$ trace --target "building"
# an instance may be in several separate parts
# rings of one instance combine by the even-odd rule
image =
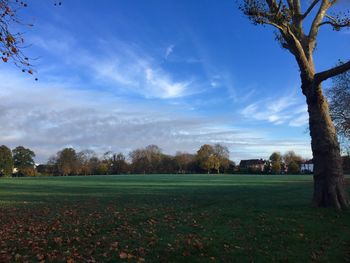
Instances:
[[[247,160],[241,160],[239,167],[240,167],[240,171],[247,172],[263,172],[266,164],[266,161],[262,159],[251,159]]]
[[[301,173],[307,174],[309,173],[313,173],[314,169],[314,166],[312,158],[311,160],[308,160],[301,163],[300,168]]]

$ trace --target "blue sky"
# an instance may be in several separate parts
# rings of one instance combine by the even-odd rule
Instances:
[[[229,0],[214,1],[176,0],[89,1],[69,0],[56,7],[49,0],[30,1],[28,8],[22,11],[23,18],[36,25],[25,32],[26,42],[32,45],[25,50],[32,58],[39,81],[37,82],[13,66],[1,64],[0,121],[8,124],[0,132],[0,143],[12,147],[23,145],[35,150],[38,162],[45,162],[48,157],[64,147],[73,147],[79,150],[90,148],[101,154],[108,150],[126,153],[133,149],[151,144],[158,144],[165,153],[173,154],[177,151],[195,152],[204,143],[220,143],[229,147],[231,159],[236,161],[247,158],[267,158],[275,150],[282,151],[293,150],[306,158],[311,158],[310,139],[307,129],[307,116],[305,100],[300,91],[299,74],[294,58],[274,41],[273,29],[253,26],[238,10],[235,1]],[[324,70],[334,65],[338,59],[349,59],[350,31],[336,32],[324,27],[321,32],[315,58],[318,70]],[[350,5],[344,0],[338,8],[345,8]]]

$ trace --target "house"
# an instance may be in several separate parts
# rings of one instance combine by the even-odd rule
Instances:
[[[311,159],[312,160],[308,160],[301,163],[300,168],[301,173],[313,173],[314,167],[313,160]]]
[[[266,164],[266,161],[262,159],[250,159],[248,160],[241,160],[240,163],[239,168],[240,166],[240,171],[253,172],[263,172]]]

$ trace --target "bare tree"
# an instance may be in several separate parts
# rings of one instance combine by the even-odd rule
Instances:
[[[304,10],[302,10],[301,0],[242,0],[243,2],[240,8],[249,18],[255,25],[269,25],[276,28],[276,38],[280,43],[282,47],[286,49],[294,56],[299,67],[301,80],[301,89],[306,98],[309,116],[309,126],[311,138],[311,145],[314,159],[314,188],[313,201],[315,205],[322,207],[335,207],[339,209],[349,207],[349,200],[345,190],[339,144],[337,139],[336,132],[329,113],[328,103],[324,95],[321,85],[323,81],[343,73],[350,69],[350,61],[321,72],[316,72],[313,56],[314,51],[317,43],[317,39],[320,28],[324,26],[331,26],[334,30],[338,31],[343,28],[350,27],[350,20],[346,15],[339,13],[335,15],[331,14],[332,8],[340,1],[334,0],[311,0]],[[306,20],[311,23],[305,23]]]
[[[335,124],[336,129],[342,143],[345,151],[347,147],[350,147],[348,144],[350,141],[350,71],[347,72],[337,76],[333,80],[332,87],[328,90],[327,95],[330,100],[330,112],[332,119]]]

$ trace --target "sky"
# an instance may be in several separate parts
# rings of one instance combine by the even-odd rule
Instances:
[[[0,143],[13,148],[20,145],[34,149],[37,163],[43,163],[58,151],[66,147],[73,147],[78,150],[89,149],[101,154],[107,151],[121,152],[125,154],[134,149],[156,143],[166,154],[174,154],[178,151],[195,153],[201,145],[219,143],[228,147],[231,159],[235,161],[253,158],[268,158],[273,151],[283,152],[292,150],[306,158],[312,158],[305,99],[301,93],[298,68],[293,57],[274,40],[273,28],[254,26],[239,10],[235,0],[137,0],[123,1],[63,0],[61,6],[55,6],[59,1],[37,0],[28,2],[29,6],[20,13],[24,20],[35,25],[31,28],[22,28],[27,46],[25,52],[32,60],[38,81],[14,66],[4,63],[0,64],[0,121],[3,125],[0,131]],[[315,57],[317,71],[325,70],[335,65],[339,59],[349,59],[350,31],[335,32],[326,27],[321,30]],[[350,4],[344,0],[338,7],[345,10]]]

